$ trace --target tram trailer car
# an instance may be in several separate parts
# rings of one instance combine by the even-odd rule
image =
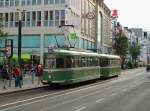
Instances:
[[[86,52],[70,50],[54,49],[46,55],[45,59],[45,63],[43,71],[42,82],[44,84],[57,84],[61,85],[72,84],[89,80],[100,78],[100,73],[99,58],[99,54],[91,52]]]
[[[116,76],[120,75],[121,71],[120,57],[115,55],[101,54],[100,55],[100,72],[101,78],[107,78]]]

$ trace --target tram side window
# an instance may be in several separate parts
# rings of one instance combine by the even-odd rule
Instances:
[[[118,65],[118,60],[116,59],[112,59],[111,61],[111,65]]]
[[[95,58],[94,61],[94,66],[98,66],[99,65],[99,61],[98,58]]]
[[[75,66],[75,62],[74,57],[68,56],[66,56],[65,61],[65,66],[66,68],[70,68]]]
[[[77,57],[79,56],[75,57],[74,61],[75,63],[74,62],[74,67],[79,67],[79,57]]]
[[[92,58],[88,58],[88,66],[92,66]]]
[[[105,67],[109,65],[110,64],[109,59],[105,58],[101,58],[100,61],[100,65],[101,67]]]
[[[55,59],[53,58],[48,59],[50,58],[46,59],[45,58],[44,67],[47,68],[55,68]]]
[[[86,67],[87,65],[87,58],[83,57],[81,57],[80,62],[80,67]]]
[[[56,61],[56,68],[64,68],[64,59],[62,58],[57,58]]]

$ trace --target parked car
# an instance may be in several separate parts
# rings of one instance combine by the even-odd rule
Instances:
[[[150,64],[147,64],[146,67],[146,71],[150,71]]]

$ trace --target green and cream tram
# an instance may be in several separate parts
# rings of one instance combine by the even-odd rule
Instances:
[[[94,53],[90,51],[82,51],[70,49],[67,50],[63,49],[51,49],[45,56],[44,66],[42,79],[42,83],[45,84],[61,84],[59,85],[72,84],[90,80],[97,79],[101,77],[108,78],[106,77],[117,76],[119,75],[121,70],[120,63],[120,56],[102,54]]]
[[[99,58],[99,54],[91,52],[74,51],[74,50],[53,49],[45,56],[45,63],[43,73],[42,81],[43,83],[56,84],[64,85],[65,84],[71,84],[85,81],[95,79],[100,78],[100,73]]]
[[[121,71],[120,57],[115,55],[101,54],[100,55],[100,74],[102,78],[107,78],[120,75]]]

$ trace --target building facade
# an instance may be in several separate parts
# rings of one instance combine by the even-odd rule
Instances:
[[[96,26],[97,26],[96,10],[97,0],[0,0],[0,16],[4,18],[4,30],[9,34],[7,38],[13,40],[14,53],[17,53],[18,41],[18,22],[21,16],[22,26],[22,53],[28,53],[32,55],[36,54],[37,55],[41,56],[43,58],[43,54],[47,51],[49,46],[63,47],[66,41],[66,34],[64,33],[71,32],[75,32],[78,38],[74,39],[70,39],[70,44],[74,47],[79,48],[90,49],[94,49],[96,48],[97,34]],[[107,39],[109,35],[109,15],[110,11],[107,7],[103,2],[100,2],[98,6],[98,10],[102,15],[100,25],[102,27],[100,31],[103,47],[105,44],[109,44]],[[58,27],[63,25],[72,25],[75,27],[65,26],[68,28],[60,27]],[[93,13],[92,18],[88,17],[92,13]]]
[[[105,5],[103,1],[99,1],[97,9],[97,32],[96,31],[97,35],[97,47],[100,51],[101,50],[102,53],[110,53],[110,51],[109,51],[112,46],[111,46],[110,42],[111,26],[111,10]]]

